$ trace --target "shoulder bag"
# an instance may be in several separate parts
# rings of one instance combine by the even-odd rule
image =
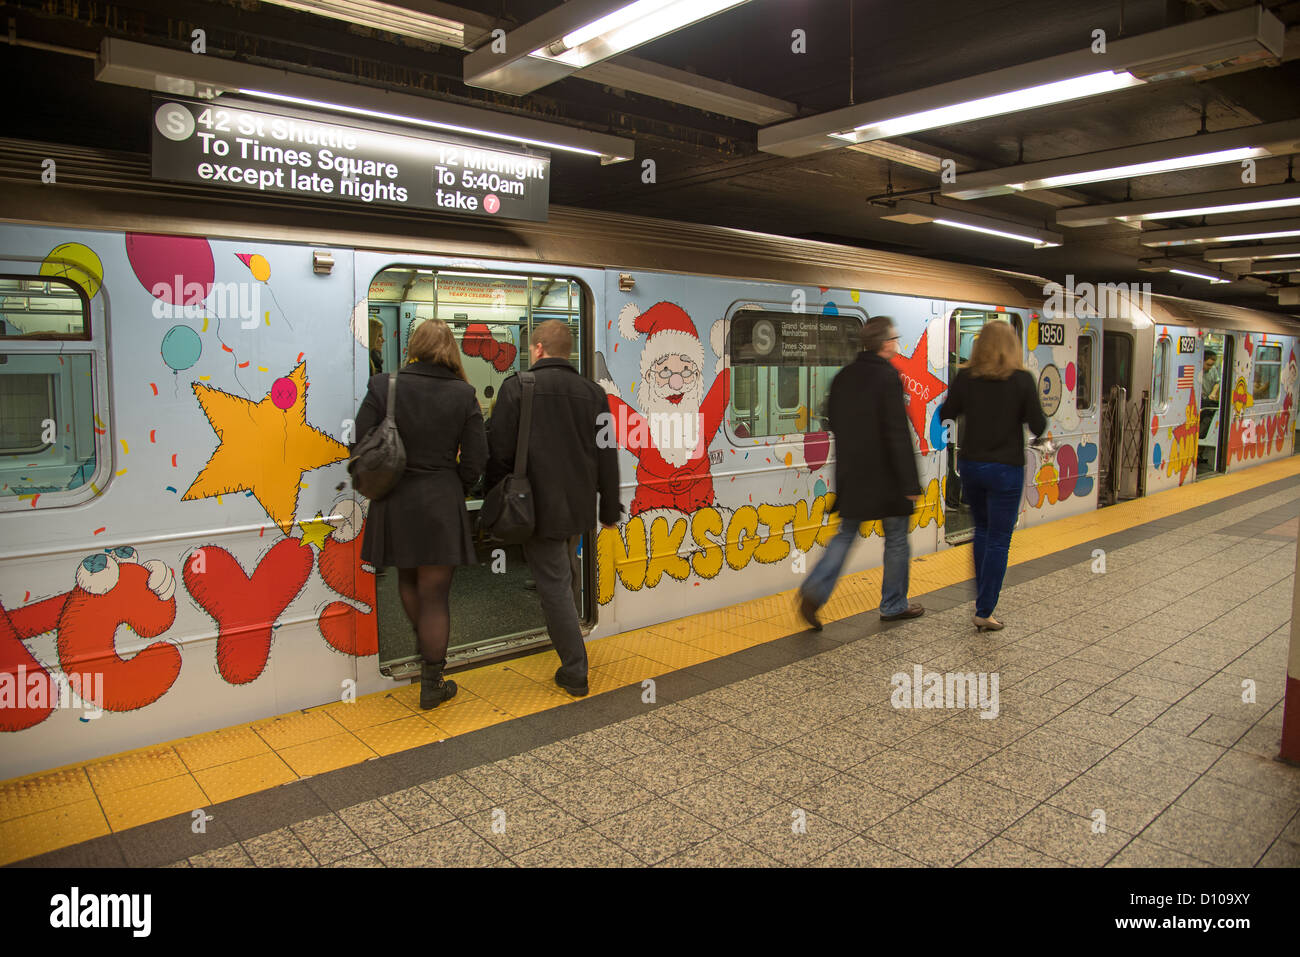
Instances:
[[[526,472],[535,376],[531,370],[519,373],[523,392],[513,471],[487,493],[478,516],[480,527],[490,537],[506,544],[521,544],[532,537],[535,525],[535,502]]]
[[[384,419],[369,432],[353,449],[347,466],[352,479],[353,488],[370,501],[383,499],[399,481],[406,468],[406,453],[395,420],[395,412],[397,371],[389,374],[387,407]]]

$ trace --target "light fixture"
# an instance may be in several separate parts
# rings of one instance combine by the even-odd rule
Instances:
[[[1166,197],[1090,206],[1082,206],[1058,210],[1056,216],[1057,225],[1077,227],[1100,225],[1113,220],[1124,223],[1134,224],[1146,221],[1287,207],[1300,205],[1300,184],[1287,184],[1257,186],[1182,196]]]
[[[1206,249],[1203,255],[1206,262],[1229,262],[1239,260],[1252,260],[1286,258],[1300,255],[1300,243],[1263,243],[1253,246],[1235,246],[1213,247]]]
[[[758,132],[758,149],[783,156],[799,156],[858,143],[1080,99],[1172,77],[1216,75],[1280,60],[1286,28],[1277,17],[1258,6],[1111,42],[1103,54],[1088,48],[768,127]]]
[[[466,84],[521,96],[608,58],[749,1],[740,0],[569,0],[465,57],[463,69]]]
[[[616,162],[634,157],[634,140],[567,127],[536,119],[334,80],[132,42],[110,37],[102,41],[96,67],[96,80],[178,95],[212,99],[232,93],[391,123],[528,145],[601,158],[602,162]]]
[[[373,0],[264,0],[271,4],[443,45],[465,49],[465,22]],[[486,29],[479,28],[478,33],[487,33]]]
[[[1178,268],[1170,267],[1167,271],[1172,273],[1199,279],[1215,284],[1219,284],[1231,282],[1232,280],[1211,275],[1202,272],[1194,269]]]
[[[903,199],[896,202],[889,213],[880,218],[911,225],[926,223],[933,223],[1027,243],[1039,248],[1059,246],[1064,242],[1061,234],[1011,220],[971,213],[942,206]]]
[[[1157,247],[1292,237],[1300,235],[1300,219],[1283,219],[1169,230],[1154,230],[1143,235],[1140,241],[1144,246]]]
[[[1300,120],[1289,120],[1214,133],[1208,133],[997,169],[963,174],[955,182],[942,185],[943,195],[961,199],[973,199],[1134,177],[1241,161],[1271,155],[1286,155],[1300,150]]]
[[[1300,257],[1291,259],[1282,259],[1267,261],[1251,261],[1244,271],[1250,274],[1279,274],[1300,271]]]

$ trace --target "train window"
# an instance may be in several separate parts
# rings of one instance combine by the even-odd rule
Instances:
[[[1167,406],[1169,399],[1168,390],[1168,378],[1172,341],[1169,337],[1161,337],[1156,343],[1154,362],[1152,393],[1152,408],[1162,408]]]
[[[1085,334],[1078,337],[1077,342],[1076,373],[1076,407],[1078,411],[1083,412],[1091,409],[1094,403],[1092,374],[1093,366],[1093,351],[1094,339],[1092,335]]]
[[[79,489],[89,483],[97,468],[95,413],[93,407],[93,356],[87,353],[58,353],[0,352],[0,457],[0,496],[13,496],[37,504],[39,496]]]
[[[1254,385],[1252,395],[1254,400],[1271,401],[1278,397],[1280,389],[1281,345],[1257,345],[1254,351]]]
[[[857,356],[861,321],[857,316],[811,315],[790,314],[758,309],[743,309],[732,315],[730,337],[731,398],[728,418],[732,434],[739,438],[786,435],[824,430],[825,403],[833,375]]]
[[[1126,390],[1131,390],[1132,384],[1131,372],[1133,344],[1132,337],[1125,334],[1106,332],[1102,341],[1102,393],[1108,395],[1111,389],[1117,385]]]
[[[89,338],[88,304],[84,290],[70,279],[49,277],[27,278],[16,276],[0,276],[0,339],[85,340]]]
[[[968,362],[976,338],[986,323],[994,321],[1007,321],[1012,325],[1018,338],[1023,342],[1023,322],[1019,314],[991,310],[957,309],[952,314],[950,324],[952,340],[956,347],[954,364]]]

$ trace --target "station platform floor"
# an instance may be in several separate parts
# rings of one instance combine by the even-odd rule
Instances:
[[[844,578],[825,610],[823,632],[804,631],[787,593],[589,643],[592,695],[574,701],[547,687],[558,661],[549,651],[461,672],[459,697],[433,711],[419,712],[415,685],[0,783],[0,862],[17,866],[1010,866],[1300,866],[1300,769],[1278,762],[1300,503],[1300,458],[1292,458],[1018,532],[998,613],[1008,626],[999,633],[974,631],[969,545],[913,558],[911,594],[928,612],[912,622],[879,622],[879,569]],[[980,707],[893,707],[894,676],[979,672],[998,678],[995,720],[982,719]]]

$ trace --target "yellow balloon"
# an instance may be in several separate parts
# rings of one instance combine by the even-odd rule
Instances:
[[[93,299],[102,285],[103,277],[103,268],[99,257],[88,247],[79,243],[64,243],[54,248],[41,264],[40,275],[67,279],[81,286],[89,299]]]
[[[856,303],[860,301],[860,292],[857,290],[850,290],[851,300]]]
[[[1027,348],[1031,352],[1037,348],[1039,339],[1039,320],[1031,320],[1026,333],[1027,339]]]
[[[261,254],[255,254],[250,257],[249,267],[254,278],[259,281],[267,281],[271,273],[269,263]]]

